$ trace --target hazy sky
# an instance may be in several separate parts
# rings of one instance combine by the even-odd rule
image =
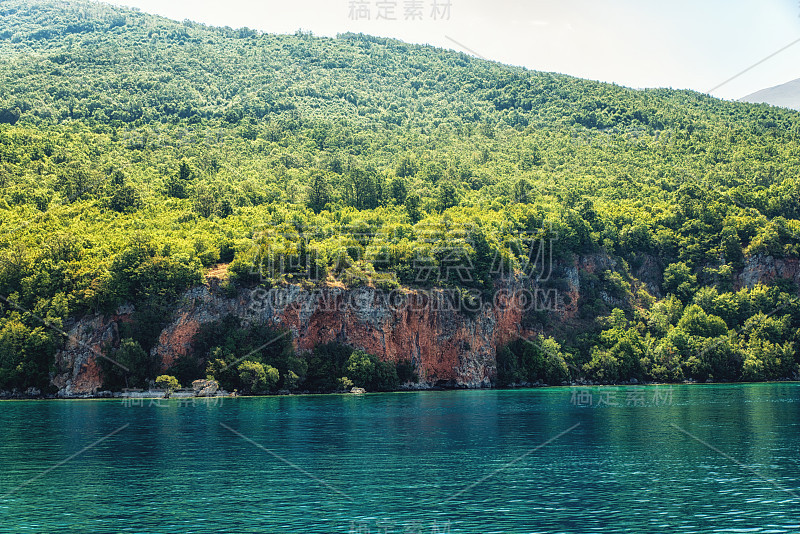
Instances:
[[[208,24],[236,27],[246,26],[267,32],[288,33],[301,29],[328,36],[351,31],[398,38],[408,42],[423,43],[465,51],[464,47],[486,58],[538,70],[553,71],[635,87],[691,88],[705,93],[800,38],[800,2],[794,0],[374,0],[118,0],[114,2],[180,20],[189,19]],[[800,42],[712,92],[715,96],[732,99],[800,77]],[[361,13],[371,18],[356,20],[354,5],[361,5]],[[388,18],[393,5],[395,20],[377,19],[380,10]],[[439,18],[433,18],[433,3],[438,3]],[[418,16],[406,19],[406,8]],[[449,18],[444,15],[449,2]]]

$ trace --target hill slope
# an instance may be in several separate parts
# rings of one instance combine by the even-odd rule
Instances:
[[[111,318],[122,304],[134,307],[102,350],[134,372],[107,366],[102,373],[107,386],[144,385],[167,366],[184,381],[213,374],[231,388],[275,366],[278,383],[256,380],[260,388],[327,389],[312,376],[347,377],[348,369],[380,368],[335,351],[330,368],[322,355],[294,354],[291,344],[249,353],[267,333],[231,326],[232,337],[198,333],[191,358],[169,363],[158,359],[157,343],[186,290],[201,283],[207,271],[226,272],[220,287],[232,295],[247,288],[374,288],[449,289],[465,307],[458,316],[469,323],[475,302],[494,307],[499,287],[555,290],[576,309],[567,319],[546,309],[528,309],[505,338],[539,332],[554,349],[542,354],[518,343],[499,349],[495,380],[500,383],[585,378],[604,380],[763,379],[797,373],[798,320],[795,263],[800,243],[800,116],[788,110],[718,100],[687,91],[631,89],[491,63],[454,52],[361,35],[320,38],[301,33],[286,36],[176,22],[134,11],[91,3],[10,1],[0,3],[0,255],[0,293],[5,303],[0,321],[0,389],[52,388],[54,353],[64,342],[48,325],[70,327],[97,312]],[[550,243],[547,274],[533,244]],[[226,369],[246,354],[252,362],[238,374]],[[459,350],[467,361],[472,349],[466,341]],[[576,281],[583,289],[568,297]]]
[[[792,109],[800,111],[800,79],[798,79],[773,87],[764,89],[751,94],[740,99],[741,102],[760,103],[766,103],[774,106]]]

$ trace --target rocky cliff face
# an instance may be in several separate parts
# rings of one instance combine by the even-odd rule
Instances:
[[[335,341],[358,347],[387,361],[411,360],[417,370],[422,384],[473,387],[489,386],[494,373],[494,347],[524,333],[520,327],[522,310],[509,302],[505,295],[498,296],[498,305],[474,310],[458,310],[459,303],[453,303],[446,291],[382,293],[370,288],[347,290],[334,288],[306,291],[294,285],[284,289],[250,293],[243,290],[236,298],[228,298],[206,287],[196,288],[186,294],[187,304],[180,309],[162,334],[154,350],[166,367],[176,358],[191,351],[191,340],[202,324],[220,319],[230,314],[239,317],[245,323],[267,323],[290,331],[297,351],[307,351],[317,345]]]
[[[557,266],[562,282],[559,290],[527,289],[520,282],[498,288],[493,302],[475,307],[461,301],[451,292],[441,290],[421,291],[399,290],[387,293],[368,288],[349,290],[333,287],[311,290],[293,286],[276,290],[241,290],[231,297],[214,284],[189,289],[176,303],[176,308],[152,352],[166,370],[177,358],[192,352],[192,339],[202,325],[234,314],[245,324],[268,324],[288,330],[298,351],[309,351],[316,345],[335,341],[351,345],[390,361],[411,360],[419,377],[418,387],[442,386],[476,388],[490,386],[495,375],[495,353],[498,346],[518,337],[536,335],[523,327],[523,316],[530,310],[553,314],[558,321],[569,321],[577,316],[581,287],[581,271],[589,273],[618,268],[618,263],[604,254],[579,257],[569,264]],[[119,324],[129,319],[133,309],[123,307],[113,316],[88,316],[77,321],[69,330],[70,340],[56,356],[56,372],[52,381],[61,396],[94,395],[102,385],[97,359],[104,346],[119,343]],[[791,278],[800,284],[800,266],[796,260],[779,260],[769,257],[749,258],[738,281],[741,286],[751,286],[760,281],[768,282],[778,277]]]
[[[521,286],[503,288],[497,291],[494,302],[476,306],[463,303],[454,293],[443,290],[382,292],[371,288],[348,290],[332,287],[308,291],[296,286],[271,290],[241,291],[232,298],[212,285],[193,288],[185,293],[152,353],[160,359],[163,369],[167,369],[174,361],[192,350],[192,339],[202,325],[232,315],[239,317],[244,324],[269,324],[289,331],[298,352],[308,351],[317,345],[335,341],[357,347],[388,361],[412,361],[419,378],[418,388],[440,386],[476,388],[490,386],[495,373],[495,352],[497,347],[519,336],[532,334],[521,327],[523,313],[533,306],[547,306],[551,312],[570,315],[557,294],[524,290]],[[62,397],[95,394],[102,385],[97,359],[103,346],[119,343],[118,323],[126,319],[127,314],[121,313],[111,317],[95,316],[82,318],[70,330],[71,341],[58,353],[56,364],[58,371],[53,380]]]
[[[119,324],[129,319],[134,309],[129,307],[121,307],[116,314],[109,316],[98,315],[85,317],[75,323],[68,331],[69,336],[64,347],[56,353],[55,366],[58,371],[51,383],[59,389],[59,396],[81,396],[96,393],[102,384],[98,359],[102,357],[104,348],[119,345]]]
[[[766,284],[780,278],[793,280],[796,284],[800,285],[800,260],[791,258],[787,259],[776,258],[759,254],[746,258],[744,267],[738,278],[738,287],[744,287],[751,288],[760,282]]]

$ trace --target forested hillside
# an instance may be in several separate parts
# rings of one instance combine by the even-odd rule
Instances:
[[[562,325],[540,311],[526,318],[528,328],[543,333],[547,347],[517,341],[498,350],[498,383],[570,380],[757,380],[790,377],[799,373],[800,315],[795,281],[780,278],[742,288],[740,273],[755,258],[794,261],[800,252],[800,113],[761,105],[727,102],[689,91],[632,89],[492,63],[455,52],[362,35],[319,38],[303,32],[288,36],[178,22],[92,2],[0,2],[0,332],[0,390],[49,387],[55,350],[65,341],[55,329],[86,313],[111,313],[126,302],[137,310],[120,346],[107,348],[133,369],[128,379],[107,368],[108,386],[143,385],[156,375],[149,354],[180,292],[202,282],[209,269],[227,264],[229,288],[291,284],[458,289],[466,300],[489,299],[504,273],[523,273],[530,260],[522,235],[551,240],[557,266],[583,255],[606,254],[620,267],[587,275],[577,317]],[[185,380],[209,374],[232,385],[304,390],[330,379],[319,369],[335,360],[334,374],[384,373],[359,379],[382,390],[399,379],[369,355],[327,346],[309,356],[291,354],[286,345],[252,354],[240,372],[224,378],[228,363],[269,334],[231,326],[213,335],[207,331],[197,343],[208,357],[196,368],[173,371]],[[431,268],[460,276],[419,277],[419,258]],[[565,274],[557,269],[545,283],[558,290]],[[455,265],[468,265],[472,276],[461,276]],[[400,380],[411,378],[414,370],[400,369]]]

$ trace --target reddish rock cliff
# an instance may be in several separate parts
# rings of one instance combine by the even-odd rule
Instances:
[[[551,307],[559,304],[555,299],[536,298],[516,287],[499,290],[494,302],[472,309],[462,304],[449,292],[440,290],[380,292],[370,288],[347,290],[332,287],[308,291],[295,286],[268,291],[241,291],[233,298],[212,287],[201,286],[187,291],[166,328],[162,332],[153,353],[161,360],[163,369],[168,368],[175,359],[192,351],[192,339],[202,325],[234,314],[246,324],[265,323],[291,331],[296,349],[302,353],[319,344],[335,341],[348,344],[377,355],[387,361],[411,361],[415,367],[422,387],[441,385],[456,387],[488,387],[495,375],[495,348],[520,335],[531,335],[521,328],[524,307],[544,302]],[[96,393],[102,384],[96,360],[103,346],[118,344],[118,322],[127,319],[127,313],[110,317],[92,316],[78,321],[69,332],[71,341],[57,356],[57,373],[53,380],[63,396],[76,396]]]
[[[739,287],[753,288],[757,283],[762,283],[767,284],[779,278],[790,279],[800,286],[800,260],[792,258],[786,259],[775,258],[772,256],[765,256],[760,254],[746,258],[743,270],[738,277],[738,283]]]
[[[233,314],[245,324],[271,324],[291,331],[295,348],[302,353],[319,344],[335,341],[355,346],[389,361],[411,360],[415,367],[422,387],[441,385],[472,388],[490,386],[495,374],[495,352],[497,347],[519,336],[533,335],[522,327],[525,309],[536,308],[554,313],[561,322],[577,318],[581,274],[619,269],[618,263],[606,255],[596,254],[577,258],[560,268],[561,291],[546,290],[526,291],[519,285],[499,289],[493,303],[473,309],[458,303],[459,299],[443,290],[381,292],[368,288],[349,290],[333,287],[308,291],[296,286],[273,290],[240,291],[235,297],[229,297],[214,284],[194,288],[184,293],[152,352],[166,369],[178,358],[192,351],[192,339],[202,325]],[[116,346],[119,342],[118,325],[129,319],[133,309],[121,309],[113,316],[87,316],[74,323],[69,330],[69,340],[56,356],[56,372],[52,381],[62,397],[96,394],[102,383],[97,359],[105,346]],[[767,283],[777,278],[788,278],[800,283],[800,261],[756,256],[747,259],[744,269],[737,277],[737,285],[751,287],[759,282]],[[655,291],[658,270],[645,261],[635,274]]]
[[[419,291],[400,290],[387,293],[368,288],[349,290],[333,287],[308,291],[296,286],[273,290],[240,291],[233,298],[213,284],[188,290],[176,303],[176,307],[152,352],[162,363],[162,369],[167,369],[174,361],[192,350],[192,339],[202,325],[233,314],[245,324],[270,324],[290,331],[296,348],[300,352],[312,349],[315,345],[335,341],[355,346],[389,361],[411,360],[420,379],[419,388],[440,385],[472,388],[490,386],[495,374],[495,354],[497,347],[519,336],[534,335],[522,327],[525,310],[533,308],[555,314],[558,321],[577,321],[582,272],[591,273],[620,269],[619,263],[606,255],[594,254],[557,266],[559,290],[536,290],[532,293],[518,284],[499,289],[494,301],[476,309],[460,308],[459,299],[443,290]],[[128,309],[109,317],[97,316],[83,317],[69,329],[70,341],[57,355],[53,383],[64,397],[95,394],[102,384],[96,359],[103,346],[118,344],[118,323],[129,319],[132,310]],[[758,257],[749,259],[738,280],[742,286],[783,276],[800,281],[799,262]],[[599,297],[612,300],[601,291]],[[641,267],[636,274],[644,277]]]
[[[336,341],[348,344],[374,354],[388,361],[410,360],[414,363],[422,384],[433,385],[440,383],[464,387],[489,386],[494,374],[494,356],[496,347],[523,333],[520,326],[523,310],[510,301],[512,290],[498,292],[497,305],[461,312],[446,291],[417,292],[401,291],[386,293],[367,288],[354,290],[331,288],[307,291],[295,286],[268,291],[242,292],[232,300],[208,288],[196,288],[187,293],[183,307],[163,332],[154,351],[168,368],[174,359],[191,351],[191,340],[202,324],[220,319],[230,314],[236,315],[246,323],[267,323],[291,331],[296,349],[300,352],[310,350],[316,345]]]
[[[67,397],[89,395],[96,393],[102,384],[99,365],[97,359],[102,356],[105,348],[118,345],[119,341],[118,326],[130,317],[132,309],[123,307],[113,316],[94,315],[85,317],[75,323],[68,331],[69,336],[63,348],[56,353],[55,362],[56,373],[52,380],[53,385],[59,389],[59,395]]]

